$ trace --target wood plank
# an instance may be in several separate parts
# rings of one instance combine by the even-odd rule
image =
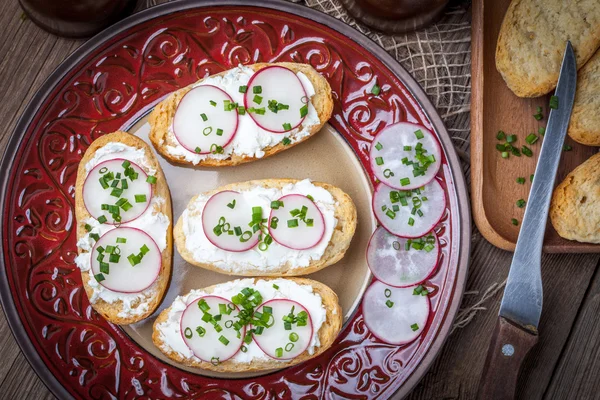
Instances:
[[[4,312],[0,312],[0,358],[2,361],[0,364],[0,382],[2,382],[6,379],[15,360],[20,356],[21,352],[11,332],[5,316]]]
[[[54,400],[55,398],[44,385],[32,369],[25,359],[23,355],[19,352],[18,356],[14,362],[10,366],[10,371],[0,386],[0,392],[3,399],[21,399]]]
[[[563,350],[561,359],[554,373],[554,378],[545,394],[545,398],[556,399],[564,399],[568,398],[579,399],[591,399],[600,397],[600,356],[600,320],[598,316],[600,312],[600,269],[598,269],[587,291],[583,305],[580,311],[568,342]],[[571,295],[565,291],[565,296]]]
[[[558,361],[561,350],[567,341],[576,315],[586,292],[580,288],[586,288],[597,266],[600,256],[594,255],[553,255],[544,255],[543,262],[544,300],[544,310],[539,327],[541,334],[539,343],[532,350],[525,362],[517,389],[517,398],[534,399],[541,398],[552,377],[554,368]],[[411,395],[409,399],[474,399],[477,390],[488,346],[496,320],[502,293],[502,289],[486,305],[488,310],[479,312],[477,316],[468,326],[453,333],[430,371]],[[479,236],[474,245],[467,287],[467,291],[477,288],[486,288],[495,282],[502,282],[507,276],[512,254],[496,248]],[[466,296],[463,307],[474,302]]]

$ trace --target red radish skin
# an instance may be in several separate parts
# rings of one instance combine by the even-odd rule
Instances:
[[[96,220],[103,215],[107,217],[106,225],[114,225],[118,224],[114,222],[111,215],[100,210],[94,210],[89,205],[89,200],[86,202],[86,193],[98,193],[98,190],[105,190],[100,185],[97,179],[91,179],[92,176],[96,177],[96,175],[91,173],[97,171],[106,166],[114,163],[117,166],[122,169],[121,164],[125,161],[129,161],[139,175],[137,179],[147,184],[149,192],[147,196],[145,207],[138,210],[138,213],[134,214],[127,219],[123,219],[119,224],[127,223],[135,220],[145,213],[150,205],[153,194],[153,188],[151,184],[146,182],[147,175],[141,167],[132,161],[121,158],[109,159],[98,164],[89,172],[84,181],[82,192],[84,199],[84,205],[88,213]],[[114,199],[113,203],[117,201],[117,197],[111,197],[111,201]],[[128,184],[132,183],[128,178]],[[132,205],[136,205],[134,203],[130,201]],[[124,213],[121,209],[122,215]]]
[[[197,142],[185,137],[191,133],[184,133],[183,130],[190,130],[189,126],[185,127],[185,124],[190,122],[190,118],[194,118],[199,125],[203,125],[206,123],[201,119],[200,114],[205,113],[213,113],[220,114],[215,119],[222,121],[224,115],[230,116],[232,121],[235,116],[235,124],[229,129],[224,129],[220,126],[213,126],[208,121],[208,126],[214,127],[211,135],[216,139],[208,141],[224,148],[232,142],[236,134],[239,123],[239,117],[237,109],[228,112],[223,111],[224,104],[223,100],[228,100],[233,103],[232,98],[223,90],[213,85],[202,85],[193,88],[184,95],[177,106],[173,120],[173,124],[172,129],[177,142],[184,148],[194,154],[211,154],[211,144],[199,146],[200,142]],[[200,91],[212,91],[212,94],[208,93],[202,96],[203,101],[205,101],[206,105],[197,109],[194,108],[194,112],[182,109],[187,106],[186,98],[191,102],[196,101],[192,96],[197,96]],[[192,136],[197,136],[200,140],[203,139],[203,133],[201,128],[193,127],[194,133]],[[216,136],[216,129],[220,127],[224,131],[222,136]],[[208,102],[215,97],[217,104],[215,108]],[[197,147],[201,148],[201,152],[196,152]]]
[[[238,207],[247,209],[246,215],[251,216],[251,207],[246,204],[241,193],[234,191],[223,191],[215,194],[206,202],[202,214],[202,227],[205,235],[210,242],[215,246],[223,250],[234,252],[243,252],[251,249],[258,244],[260,231],[254,232],[251,238],[246,242],[240,242],[238,236],[231,236],[223,234],[217,237],[212,231],[214,227],[218,222],[218,216],[214,222],[209,222],[208,217],[212,220],[215,215],[228,217],[226,216],[237,215],[231,213]],[[249,230],[248,225],[250,218],[246,220],[240,220],[239,224],[230,223],[232,229],[236,226],[240,226],[243,231]],[[236,207],[232,210],[226,206],[232,200],[223,200],[224,198],[236,200]],[[223,240],[230,240],[237,239],[235,243],[224,244]],[[209,212],[205,212],[211,202]],[[211,205],[218,204],[214,209]],[[214,203],[223,201],[222,204]],[[223,241],[217,240],[222,237]]]
[[[408,239],[398,237],[391,234],[380,225],[374,232],[369,242],[367,250],[367,263],[375,278],[390,286],[402,288],[417,285],[427,280],[434,272],[439,262],[440,248],[438,239],[434,232],[431,232],[431,236],[435,239],[434,249],[429,252],[421,250],[410,249],[408,252],[404,249]],[[412,267],[418,270],[409,278],[402,279],[398,269],[405,270],[407,265]],[[399,250],[393,249],[392,241],[397,241],[399,244]],[[417,261],[413,261],[411,257],[406,253],[410,253],[417,257]],[[420,257],[421,262],[417,262]]]
[[[414,295],[413,292],[416,286],[405,288],[395,288],[376,280],[366,291],[363,298],[362,309],[365,325],[374,336],[381,341],[393,345],[403,345],[411,343],[421,335],[427,326],[431,312],[431,304],[428,296]],[[390,309],[384,302],[389,299],[396,300]],[[391,296],[387,298],[384,293],[386,289],[390,290]],[[413,332],[411,325],[417,323],[418,329]],[[398,301],[404,298],[408,301]]]
[[[262,304],[256,308],[257,311],[262,312],[264,306],[272,306],[275,314],[275,307],[280,306],[284,306],[286,310],[289,310],[294,306],[294,314],[296,315],[303,310],[308,314],[306,327],[296,327],[296,325],[292,325],[292,330],[287,331],[283,330],[284,334],[279,343],[282,345],[275,345],[270,341],[265,338],[265,334],[270,329],[274,329],[279,322],[283,327],[283,321],[279,318],[274,317],[275,319],[275,324],[273,327],[264,329],[263,334],[259,335],[253,334],[253,340],[264,353],[270,357],[279,360],[287,360],[295,358],[304,352],[309,346],[314,333],[314,329],[311,316],[307,309],[298,302],[288,299],[272,299]],[[288,337],[290,333],[295,332],[297,333],[300,328],[310,328],[303,334],[304,338],[308,337],[303,348],[296,349],[294,345],[293,357],[276,357],[275,352],[276,348],[280,347],[284,349],[283,355],[286,355],[285,347],[288,342],[290,342]],[[273,352],[269,351],[268,347],[266,343],[261,344],[261,340],[269,342],[269,346],[273,347]],[[290,313],[288,311],[284,314]],[[303,337],[299,335],[301,339]]]
[[[415,225],[420,222],[421,218],[417,216],[397,215],[398,221],[389,220],[385,212],[381,210],[382,205],[390,205],[389,196],[389,191],[394,189],[380,182],[376,187],[372,201],[372,208],[376,218],[387,231],[394,235],[402,238],[411,239],[419,238],[433,230],[442,218],[446,209],[446,196],[442,185],[435,179],[425,186],[426,190],[429,187],[432,192],[436,193],[436,196],[427,196],[427,190],[422,194],[428,197],[428,207],[435,202],[431,213],[426,216],[428,222],[427,224],[410,227],[407,222],[410,216],[415,220]],[[400,209],[405,215],[405,211],[400,204]]]
[[[269,113],[274,114],[267,108],[269,100],[278,100],[277,98],[269,97],[268,93],[264,91],[259,95],[263,97],[263,101],[260,105],[253,102],[254,95],[253,88],[257,82],[261,83],[266,76],[262,74],[284,74],[287,78],[288,74],[290,79],[294,78],[293,82],[298,84],[299,89],[300,99],[308,98],[307,94],[300,80],[294,72],[287,68],[279,66],[268,66],[253,74],[247,85],[248,89],[244,97],[244,105],[246,109],[253,107],[265,107],[266,111],[265,115],[259,115],[255,113],[248,113],[259,127],[273,133],[284,133],[290,131],[284,129],[280,124],[277,128],[264,126],[266,124],[260,122],[261,119],[265,119],[269,117]],[[295,117],[300,119],[293,122],[286,120],[291,126],[291,130],[295,129],[301,125],[306,117]],[[294,114],[289,115],[299,115],[300,107],[292,107],[288,110],[282,110],[278,112],[290,111]],[[280,83],[282,78],[273,80],[272,78],[267,81]],[[259,85],[264,88],[264,84]],[[307,104],[309,102],[301,104]]]
[[[434,134],[423,126],[406,122],[402,122],[388,126],[376,135],[371,144],[369,155],[372,171],[379,180],[389,186],[399,190],[406,190],[418,188],[425,185],[435,178],[441,166],[442,156],[442,151],[438,141]],[[414,177],[412,166],[402,164],[401,160],[406,156],[410,160],[414,160],[414,148],[419,141],[423,143],[423,148],[429,152],[425,155],[434,155],[436,161],[429,166],[424,176]],[[406,177],[410,179],[410,184],[402,186],[399,179]],[[420,129],[424,135],[423,139],[417,139],[414,133]],[[387,168],[395,175],[389,177],[384,174]],[[404,145],[411,145],[412,151],[404,151]],[[383,161],[382,165],[376,164],[379,156]],[[378,142],[382,145],[381,150],[376,147]]]
[[[207,295],[198,298],[189,303],[182,314],[180,321],[180,334],[184,342],[196,357],[205,362],[211,362],[211,359],[206,359],[196,353],[189,344],[188,340],[185,336],[184,317],[188,311],[191,312],[199,311],[198,304],[199,300],[204,299],[209,301],[214,300],[227,304],[232,304],[236,313],[239,313],[239,308],[229,300],[219,296],[211,295]],[[245,326],[240,330],[241,336],[239,340],[239,344],[232,347],[234,351],[225,358],[220,358],[218,362],[223,362],[235,356],[240,350],[243,344],[243,339],[246,333],[246,328]],[[222,344],[216,339],[214,345],[216,346]],[[195,336],[197,333],[194,328],[191,333]],[[230,328],[226,328],[222,325],[223,329],[222,333]],[[206,329],[212,328],[212,326],[208,326]],[[211,314],[216,315],[215,313],[211,312]],[[230,337],[230,345],[232,339]],[[210,311],[212,311],[212,306]]]
[[[152,286],[160,274],[162,267],[162,255],[155,241],[147,234],[140,229],[129,227],[119,227],[111,230],[105,233],[95,244],[90,254],[90,263],[91,269],[94,275],[100,273],[99,264],[96,258],[98,254],[96,249],[101,245],[105,248],[107,244],[116,245],[116,237],[122,237],[128,239],[134,234],[139,235],[144,237],[144,242],[149,248],[153,255],[158,255],[157,265],[152,272],[154,278],[150,281],[147,280],[143,285],[139,279],[124,279],[118,283],[127,282],[132,284],[136,283],[141,286],[128,290],[118,289],[110,284],[110,273],[105,275],[109,278],[98,283],[107,289],[115,292],[124,293],[139,293]],[[139,272],[144,272],[148,271],[147,265],[144,265],[145,256],[140,263],[133,268],[129,263],[127,259],[128,254],[123,251],[119,264],[125,265],[125,268],[132,268],[136,274]],[[111,270],[115,267],[115,263],[109,263]],[[105,262],[108,262],[108,256],[105,256]],[[117,245],[125,247],[126,243]],[[106,242],[107,238],[111,241]]]
[[[277,243],[285,247],[297,250],[305,250],[313,247],[320,243],[325,233],[325,221],[322,213],[317,204],[305,196],[297,194],[290,194],[277,199],[285,204],[278,209],[272,209],[269,218],[269,233]],[[309,208],[307,212],[308,219],[313,219],[314,223],[313,227],[308,227],[301,221],[299,221],[299,226],[295,228],[288,228],[287,223],[287,219],[294,218],[288,213],[294,209],[301,209],[303,204]],[[312,240],[302,241],[297,237],[305,233],[312,234],[316,232],[316,234]],[[294,242],[289,238],[283,238],[282,233],[287,232],[292,231],[296,236]],[[276,216],[279,218],[278,229],[271,228],[272,218]],[[288,206],[288,204],[296,204],[292,206]]]

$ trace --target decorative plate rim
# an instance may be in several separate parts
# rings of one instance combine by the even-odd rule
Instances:
[[[458,271],[445,317],[434,340],[428,348],[420,363],[394,394],[392,398],[402,398],[412,390],[429,369],[447,339],[463,295],[469,265],[471,220],[468,192],[464,175],[460,167],[460,163],[443,121],[419,84],[398,62],[381,47],[365,35],[343,22],[329,15],[305,6],[281,0],[263,0],[259,6],[249,4],[243,0],[185,0],[166,3],[143,10],[124,19],[104,30],[87,41],[57,66],[40,87],[21,115],[10,137],[0,163],[2,169],[9,169],[24,138],[24,134],[45,100],[60,81],[66,75],[94,50],[110,39],[142,23],[175,12],[214,6],[241,6],[271,9],[301,16],[333,29],[369,52],[381,61],[389,71],[402,82],[430,121],[442,143],[454,183],[454,187],[458,201],[458,215],[456,221],[460,241],[457,250]],[[39,356],[20,319],[11,292],[4,257],[0,261],[0,301],[12,334],[28,362],[47,388],[58,398],[73,398],[64,386],[59,382]],[[4,174],[0,181],[0,209],[5,210],[5,195],[10,178],[10,174]],[[5,247],[5,239],[0,231],[0,250],[4,255]],[[4,214],[0,213],[0,224],[4,223]]]

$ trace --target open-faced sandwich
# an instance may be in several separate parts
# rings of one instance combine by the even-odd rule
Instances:
[[[192,291],[186,295],[177,297],[172,305],[161,313],[154,324],[153,342],[165,355],[177,362],[192,367],[222,372],[237,372],[256,371],[287,367],[317,356],[330,347],[341,330],[342,315],[337,296],[331,289],[321,283],[312,280],[299,278],[246,278]]]
[[[78,255],[75,260],[81,271],[83,284],[93,308],[109,321],[118,324],[130,324],[148,317],[157,307],[164,294],[170,278],[172,247],[172,216],[170,195],[164,175],[150,147],[140,139],[125,132],[118,131],[101,137],[93,142],[86,151],[79,165],[75,191]]]
[[[290,179],[266,179],[230,184],[193,197],[174,228],[175,243],[179,252],[186,261],[194,265],[226,274],[246,276],[292,276],[309,274],[333,264],[342,258],[349,246],[356,228],[357,218],[356,209],[350,197],[340,189],[329,184],[313,182],[307,179],[301,181]]]
[[[238,67],[203,79],[173,93],[155,107],[150,117],[150,140],[158,152],[173,163],[207,166],[229,166],[264,158],[289,148],[309,138],[320,130],[329,119],[333,108],[331,89],[327,80],[308,64],[286,63],[268,64],[262,63]]]

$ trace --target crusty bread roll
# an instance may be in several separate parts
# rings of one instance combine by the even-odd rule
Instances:
[[[569,136],[576,141],[585,145],[594,146],[600,146],[600,49],[593,56],[578,73],[577,88],[574,104],[568,131]]]
[[[356,229],[357,221],[357,213],[356,208],[350,196],[337,187],[324,183],[312,182],[313,185],[326,189],[333,197],[336,202],[334,216],[338,220],[330,241],[322,257],[317,260],[312,260],[307,267],[292,267],[289,262],[276,268],[272,268],[267,271],[258,267],[254,268],[243,267],[243,271],[232,272],[213,264],[205,263],[195,260],[193,254],[186,248],[186,238],[183,227],[183,217],[180,217],[174,229],[175,244],[180,255],[189,263],[200,267],[222,273],[241,276],[295,276],[313,273],[337,262],[342,259],[351,242]],[[259,186],[267,188],[281,188],[286,185],[300,182],[294,179],[265,179],[229,184],[202,194],[209,196],[225,190],[243,191]],[[194,196],[189,204],[193,204],[198,196]]]
[[[590,243],[600,243],[600,152],[576,168],[555,188],[550,209],[551,222],[560,236],[566,239]]]
[[[153,313],[160,303],[167,288],[171,274],[172,252],[172,214],[171,199],[166,179],[158,162],[149,145],[137,137],[126,132],[119,131],[102,136],[91,143],[79,164],[75,190],[75,214],[77,225],[77,240],[86,235],[85,222],[91,216],[85,207],[82,193],[85,179],[87,175],[85,165],[93,158],[96,151],[109,143],[116,142],[139,149],[144,149],[148,163],[156,172],[157,181],[153,188],[154,196],[159,196],[165,199],[161,204],[158,211],[167,216],[170,222],[166,234],[166,247],[162,254],[162,264],[160,273],[157,279],[150,287],[153,297],[145,299],[149,302],[148,310],[142,314],[125,317],[119,316],[123,309],[123,304],[121,300],[111,303],[106,302],[100,298],[90,304],[96,311],[109,321],[116,324],[123,325],[134,323],[146,318]],[[92,298],[94,289],[88,284],[89,278],[88,271],[81,271],[83,284],[88,298]],[[78,249],[80,254],[85,251]]]
[[[597,0],[566,1],[562,0],[513,0],[504,17],[498,39],[496,51],[496,67],[512,91],[519,97],[537,97],[548,93],[556,87],[562,59],[567,41],[570,40],[575,50],[578,68],[582,67],[600,46],[600,8]]]
[[[171,359],[186,366],[220,372],[245,372],[267,370],[288,367],[318,356],[329,348],[334,342],[342,327],[343,318],[337,295],[327,286],[317,281],[303,278],[285,278],[301,285],[307,285],[313,287],[313,293],[319,294],[326,311],[326,319],[318,331],[320,345],[312,355],[306,351],[291,360],[253,360],[247,363],[241,363],[230,359],[215,365],[209,362],[199,361],[189,358],[185,358],[165,344],[161,339],[161,335],[157,326],[167,320],[170,308],[164,309],[155,321],[152,339],[155,346]],[[212,293],[216,285],[201,290],[208,294]],[[260,278],[268,281],[271,278]]]
[[[257,71],[269,65],[278,65],[289,69],[296,73],[301,72],[312,82],[316,94],[310,99],[318,114],[320,124],[313,126],[310,130],[310,134],[290,144],[286,145],[281,142],[273,146],[264,148],[264,158],[273,155],[290,148],[310,138],[321,129],[331,116],[333,109],[333,100],[330,86],[326,79],[317,72],[314,68],[307,64],[283,62],[274,64],[262,63],[245,66]],[[149,120],[151,127],[149,137],[154,147],[162,156],[175,163],[193,165],[181,155],[173,155],[167,150],[167,146],[177,146],[177,141],[170,129],[177,107],[184,95],[192,89],[193,85],[190,85],[174,92],[156,106],[150,116]],[[224,166],[232,166],[260,159],[260,158],[243,155],[233,154],[228,158],[222,160],[209,157],[201,161],[196,165],[213,167]],[[224,75],[227,71],[216,75]]]

